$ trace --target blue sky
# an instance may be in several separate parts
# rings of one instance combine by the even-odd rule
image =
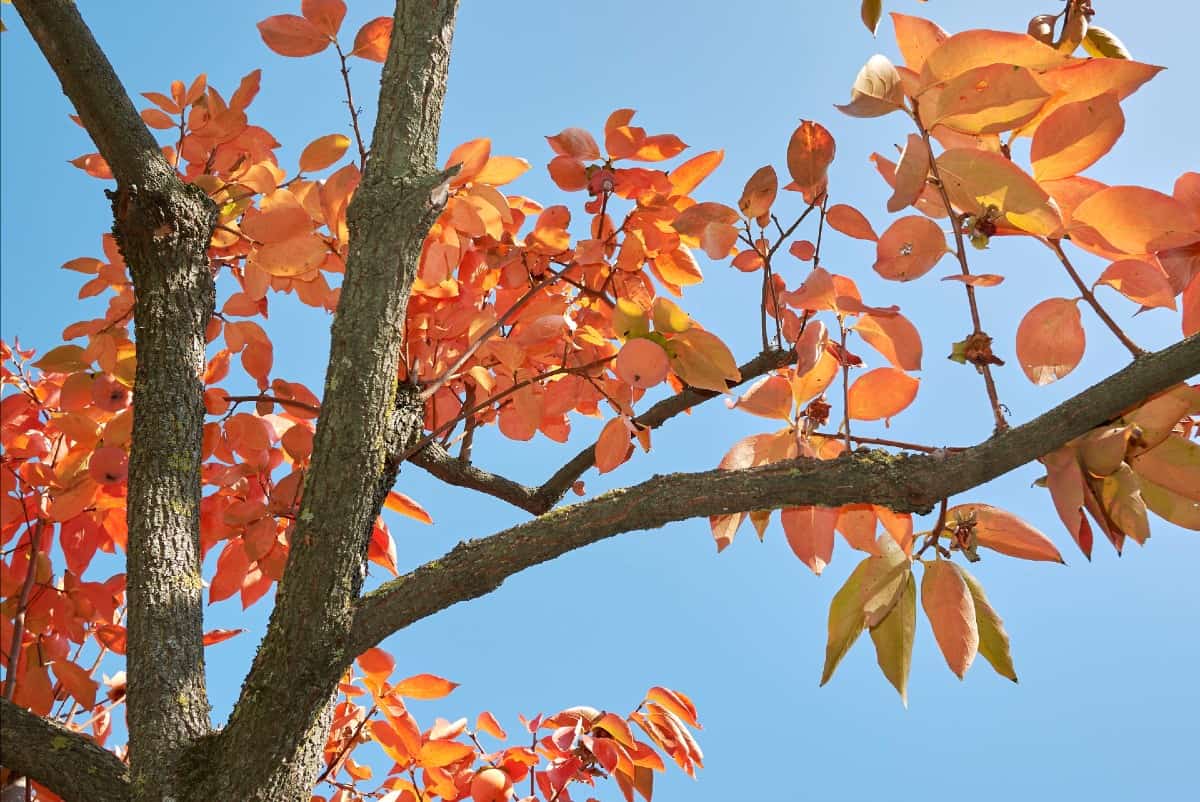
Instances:
[[[513,732],[517,716],[582,704],[627,712],[654,683],[684,689],[699,705],[707,765],[696,785],[675,770],[659,778],[656,800],[943,799],[1155,798],[1191,786],[1199,701],[1195,535],[1154,519],[1154,537],[1144,549],[1131,544],[1120,560],[1101,542],[1090,564],[1071,545],[1043,491],[1029,486],[1041,471],[1027,466],[956,501],[986,501],[1013,511],[1056,539],[1070,566],[1027,563],[989,554],[974,569],[1011,633],[1020,686],[997,677],[981,659],[961,683],[947,670],[925,622],[919,623],[907,711],[879,673],[869,644],[857,643],[830,684],[818,690],[828,600],[857,560],[842,543],[825,575],[816,579],[791,555],[776,524],[760,545],[748,528],[718,557],[704,520],[624,535],[515,577],[493,595],[425,620],[386,642],[405,674],[430,671],[463,683],[447,700],[413,706],[422,724],[490,709]],[[695,195],[732,205],[748,175],[768,161],[782,171],[787,140],[800,118],[822,121],[837,138],[838,158],[831,172],[831,201],[855,203],[883,231],[887,190],[866,159],[873,150],[887,153],[908,134],[900,117],[855,121],[836,112],[861,64],[875,51],[898,59],[888,20],[874,41],[858,20],[857,2],[491,2],[464,0],[457,31],[443,129],[444,149],[480,135],[493,138],[493,152],[525,156],[535,167],[511,189],[548,203],[563,202],[543,169],[551,154],[542,136],[576,125],[598,131],[612,108],[634,107],[647,131],[678,133],[696,152],[725,147],[725,162]],[[2,208],[0,335],[45,350],[58,342],[62,328],[96,307],[75,301],[80,277],[58,267],[70,258],[99,254],[99,235],[111,225],[103,185],[65,162],[94,148],[68,119],[69,105],[9,6],[0,51]],[[270,13],[295,13],[299,3],[148,4],[115,1],[81,6],[130,92],[158,90],[203,71],[227,97],[243,74],[262,66],[263,87],[250,115],[283,142],[282,163],[293,166],[302,146],[319,135],[348,131],[334,54],[292,61],[266,51],[253,24]],[[1099,23],[1116,32],[1139,59],[1170,68],[1125,102],[1126,136],[1088,175],[1112,184],[1137,183],[1168,192],[1180,171],[1196,168],[1192,133],[1200,127],[1195,91],[1194,8],[1185,2],[1095,0]],[[920,396],[887,433],[898,439],[968,445],[990,434],[990,418],[978,376],[941,358],[970,327],[960,288],[935,280],[952,271],[948,259],[923,281],[901,285],[875,280],[872,245],[833,235],[822,252],[827,266],[858,281],[868,304],[896,304],[921,327],[926,353]],[[397,486],[430,509],[435,527],[392,520],[403,567],[434,557],[464,538],[481,536],[523,519],[497,501],[440,485],[409,467]],[[1009,360],[1019,317],[1038,300],[1075,293],[1049,252],[1033,244],[1005,241],[972,258],[976,272],[1003,273],[1005,284],[979,292],[984,324]],[[589,493],[667,471],[712,468],[734,440],[771,424],[713,404],[655,433],[655,449],[608,476],[585,475]],[[745,357],[757,350],[757,279],[705,261],[706,282],[685,295],[683,306]],[[1024,421],[1125,364],[1125,354],[1085,310],[1089,350],[1078,371],[1053,386],[1034,389],[1012,363],[999,373],[1000,394],[1014,421]],[[328,320],[281,297],[272,306],[277,376],[321,387]],[[235,600],[209,607],[207,627],[251,626],[253,631],[208,650],[216,720],[226,716],[265,620],[267,600],[242,617]],[[596,435],[596,423],[584,420],[565,449],[540,438],[526,445],[486,436],[474,449],[479,463],[536,483]],[[931,16],[950,31],[973,27],[1023,28],[1029,16],[1059,9],[1058,0],[1018,0],[997,4],[888,0],[888,9]],[[1154,349],[1179,338],[1178,316],[1160,309],[1133,318],[1133,304],[1103,288],[1098,295],[1137,342]],[[378,67],[359,61],[352,78],[370,119]],[[343,34],[347,41],[362,21],[387,12],[385,1],[354,1]],[[1092,280],[1105,265],[1082,254],[1076,262]],[[792,261],[787,282],[795,287],[807,268]]]

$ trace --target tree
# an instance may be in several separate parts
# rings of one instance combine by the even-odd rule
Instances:
[[[1119,103],[1157,71],[1124,57],[1113,36],[1089,31],[1102,59],[1075,59],[1091,7],[1072,1],[1059,34],[970,31],[951,37],[924,19],[895,15],[904,68],[876,55],[864,67],[843,110],[856,118],[906,113],[915,125],[898,163],[876,157],[900,218],[878,236],[862,212],[829,196],[834,139],[824,124],[803,121],[782,153],[795,200],[781,194],[773,166],[755,172],[735,205],[694,197],[722,154],[710,151],[660,171],[686,147],[675,135],[647,135],[624,109],[609,115],[601,145],[583,128],[552,135],[550,174],[582,217],[498,190],[529,166],[474,139],[435,159],[456,3],[411,2],[339,39],[345,8],[339,0],[305,0],[299,15],[270,16],[258,26],[269,49],[297,58],[335,49],[345,76],[351,136],[329,135],[309,144],[292,179],[276,164],[274,136],[248,121],[259,78],[252,72],[228,99],[203,79],[175,83],[139,115],[70,2],[16,2],[97,147],[77,165],[116,184],[104,259],[79,258],[67,266],[92,276],[83,292],[113,295],[105,317],[69,326],[64,344],[39,356],[5,345],[4,449],[4,764],[65,799],[306,799],[315,779],[344,781],[343,801],[364,773],[349,755],[363,736],[379,743],[400,769],[388,775],[389,799],[498,797],[517,779],[543,799],[567,799],[577,784],[611,774],[626,796],[646,795],[664,753],[690,773],[702,758],[690,732],[697,713],[685,695],[657,686],[628,718],[579,707],[529,724],[541,751],[517,745],[486,755],[474,732],[501,733],[491,718],[421,730],[402,700],[445,695],[454,684],[427,674],[393,682],[393,660],[375,645],[389,634],[458,602],[487,594],[514,573],[610,536],[706,515],[721,549],[748,516],[760,534],[777,508],[790,547],[816,573],[829,561],[836,532],[865,556],[832,600],[824,678],[867,629],[885,675],[904,695],[918,595],[950,668],[961,676],[978,653],[1003,675],[1013,675],[1004,628],[965,567],[982,548],[1025,559],[1061,560],[1050,540],[1009,512],[949,499],[1025,463],[1042,460],[1053,505],[1085,554],[1095,527],[1117,547],[1148,537],[1147,511],[1196,529],[1196,389],[1184,384],[1200,363],[1197,317],[1198,174],[1184,174],[1171,195],[1134,187],[1105,187],[1077,175],[1111,148],[1124,125]],[[851,278],[821,267],[820,244],[834,232],[876,243],[875,272],[890,280],[917,280],[949,253],[957,259],[972,326],[951,357],[979,375],[996,435],[973,448],[949,450],[862,434],[859,422],[892,418],[914,399],[922,353],[918,329],[894,307],[868,306]],[[1010,427],[996,385],[997,359],[979,309],[998,276],[972,274],[968,247],[1005,235],[1038,241],[1078,286],[1080,298],[1042,300],[1024,316],[1015,347],[1021,370],[1039,385],[1066,376],[1083,356],[1079,308],[1102,319],[1132,362],[1028,424]],[[497,497],[535,516],[361,594],[365,559],[396,572],[396,547],[378,515],[384,506],[421,519],[421,506],[391,488],[406,461],[452,484]],[[717,470],[672,474],[563,507],[561,501],[591,467],[611,472],[667,420],[737,388],[737,406],[785,428],[737,442]],[[249,605],[279,583],[270,625],[228,724],[214,730],[207,712],[203,647],[231,633],[202,631],[201,554],[221,550],[208,601],[239,595]],[[725,343],[668,299],[702,277],[693,249],[762,279],[761,353],[738,366]],[[475,432],[493,424],[510,440],[569,437],[568,411],[590,414],[613,413],[597,439],[536,488],[487,471],[470,462]],[[335,313],[323,394],[273,374],[273,345],[259,321],[280,292]],[[1146,354],[1121,329],[1074,267],[1077,249],[1111,262],[1099,279],[1142,306],[1183,307],[1183,342]],[[384,63],[375,134],[362,132],[346,66],[351,57]],[[106,698],[71,644],[126,654],[129,682],[108,681]],[[116,703],[126,705],[129,765],[103,749]],[[97,550],[127,552],[125,576],[83,579]],[[779,268],[784,248],[813,268],[796,283]],[[227,392],[234,355],[257,392]],[[856,335],[888,366],[859,372]],[[1011,156],[1016,133],[1032,137],[1030,171]],[[914,533],[911,513],[939,512],[932,530]],[[171,132],[163,149],[147,127]],[[792,240],[807,220],[813,240]]]

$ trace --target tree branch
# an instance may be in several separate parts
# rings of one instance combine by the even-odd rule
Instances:
[[[70,730],[33,713],[5,699],[0,699],[0,753],[5,767],[42,783],[68,802],[123,802],[131,797],[128,769],[116,756],[80,733]]]
[[[894,455],[863,449],[830,461],[794,460],[744,470],[670,474],[560,509],[486,538],[462,542],[448,554],[388,583],[358,602],[350,651],[357,652],[374,645],[388,635],[453,604],[487,594],[517,572],[620,533],[659,527],[667,523],[703,516],[804,505],[839,506],[852,503],[874,503],[901,512],[928,513],[938,501],[990,481],[1053,450],[1195,374],[1200,361],[1200,334],[1147,356],[1026,424],[999,434],[972,448],[942,455]]]
[[[284,798],[287,789],[315,777],[327,731],[329,706],[343,667],[357,654],[345,651],[372,527],[400,464],[390,456],[402,452],[420,436],[424,408],[414,387],[396,386],[407,305],[425,235],[446,202],[446,183],[455,172],[436,169],[437,144],[457,0],[398,0],[393,17],[394,28],[382,73],[377,120],[363,178],[346,213],[351,236],[339,304],[334,318],[323,398],[302,502],[291,536],[291,551],[267,631],[218,748],[223,769],[241,776],[238,787],[254,789],[258,799]]]
[[[594,444],[582,450],[539,487],[530,487],[501,475],[495,474],[453,457],[436,443],[430,442],[407,460],[449,484],[474,490],[497,498],[535,515],[543,514],[554,507],[582,474],[594,465]],[[671,418],[720,394],[712,391],[695,389],[690,387],[655,404],[633,421],[641,427],[657,428]],[[796,357],[792,350],[772,350],[763,353],[740,366],[741,380],[730,385],[731,389],[790,363]]]
[[[17,0],[15,5],[118,182],[112,198],[115,237],[131,273],[135,290],[136,373],[127,506],[129,541],[127,567],[130,758],[135,784],[149,799],[179,795],[170,770],[179,750],[209,731],[202,639],[202,584],[200,574],[199,523],[201,438],[205,412],[202,400],[206,329],[216,295],[206,253],[216,220],[216,207],[199,187],[183,184],[141,119],[107,59],[70,0]]]
[[[584,449],[559,469],[538,488],[537,496],[541,504],[541,512],[552,509],[562,498],[580,476],[595,464],[595,445]],[[634,419],[634,424],[641,427],[658,428],[671,418],[721,394],[712,391],[688,387],[675,395],[658,402]],[[768,350],[739,366],[741,380],[730,384],[730,389],[740,386],[769,372],[786,366],[796,358],[793,350]]]

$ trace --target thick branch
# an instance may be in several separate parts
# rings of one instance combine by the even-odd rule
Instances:
[[[42,783],[68,802],[123,802],[131,798],[128,768],[113,754],[82,734],[72,731],[30,712],[6,699],[0,699],[0,752],[5,767]]]
[[[103,52],[70,0],[17,0],[16,6],[118,182],[112,200],[115,238],[130,269],[135,289],[136,372],[127,505],[129,540],[127,571],[130,760],[138,794],[148,799],[179,795],[172,776],[178,750],[209,731],[202,639],[202,590],[199,547],[200,452],[204,410],[202,403],[205,331],[216,296],[206,254],[216,217],[216,208],[199,188],[182,183],[140,118]]]
[[[527,486],[506,477],[483,470],[463,460],[457,459],[437,443],[430,443],[411,457],[408,461],[422,468],[434,476],[449,484],[479,491],[497,498],[536,515],[545,511],[537,488]]]
[[[484,539],[462,542],[446,555],[388,583],[359,602],[352,639],[352,652],[368,648],[388,635],[453,604],[487,594],[516,572],[620,533],[659,527],[667,523],[703,516],[803,505],[839,506],[852,503],[874,503],[902,512],[927,513],[940,500],[979,486],[1037,458],[1117,416],[1155,394],[1194,375],[1200,367],[1200,334],[1145,357],[1023,426],[1003,432],[968,450],[938,455],[894,455],[864,449],[831,461],[795,460],[744,470],[670,474],[560,509]]]
[[[306,774],[309,784],[316,773],[325,736],[325,715],[343,668],[356,655],[347,651],[347,639],[361,585],[370,531],[399,465],[388,456],[404,451],[420,435],[423,407],[414,388],[396,388],[407,304],[424,237],[444,205],[448,176],[436,168],[437,143],[457,0],[398,0],[394,16],[394,31],[383,69],[377,120],[363,180],[348,209],[350,244],[339,304],[333,323],[328,366],[312,461],[291,542],[290,556],[266,634],[220,744],[221,759],[254,799],[279,799]]]

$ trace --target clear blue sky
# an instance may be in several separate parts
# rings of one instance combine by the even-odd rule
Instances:
[[[925,622],[918,625],[908,711],[878,672],[870,645],[857,643],[828,687],[818,689],[828,600],[856,560],[841,542],[826,575],[815,579],[790,553],[776,525],[760,545],[747,527],[732,548],[717,556],[704,520],[619,537],[517,576],[488,598],[450,609],[387,641],[404,673],[433,672],[463,683],[447,701],[415,705],[421,723],[491,710],[513,732],[517,716],[583,703],[627,712],[650,685],[665,684],[689,692],[700,707],[707,764],[696,785],[673,769],[659,780],[657,800],[948,799],[1159,798],[1192,787],[1200,699],[1196,535],[1154,520],[1154,540],[1119,559],[1101,542],[1090,564],[1070,544],[1030,466],[960,499],[992,502],[1023,516],[1057,540],[1070,566],[1020,562],[989,554],[974,569],[1011,633],[1020,686],[998,678],[981,659],[961,684],[946,668]],[[698,152],[723,146],[726,161],[696,196],[732,204],[750,172],[769,161],[782,170],[786,143],[799,118],[818,119],[838,138],[831,197],[859,205],[883,231],[887,192],[866,158],[904,140],[903,119],[855,120],[836,113],[860,65],[875,51],[898,58],[887,20],[874,41],[858,21],[857,2],[491,2],[463,0],[442,134],[445,146],[490,135],[496,152],[524,156],[536,165],[512,190],[552,203],[560,196],[543,169],[551,154],[542,137],[573,125],[597,130],[614,107],[633,106],[647,130],[676,132]],[[100,183],[65,162],[94,148],[66,116],[70,107],[12,11],[5,6],[2,45],[2,335],[45,350],[58,342],[62,327],[97,307],[75,301],[80,276],[58,269],[69,258],[96,254],[110,218]],[[295,13],[299,2],[151,4],[111,1],[80,4],[130,92],[165,91],[172,78],[189,81],[202,70],[227,97],[244,73],[263,67],[263,89],[250,114],[283,141],[285,166],[316,136],[348,129],[333,53],[299,61],[268,53],[253,24],[270,13]],[[1195,7],[1186,2],[1095,0],[1100,23],[1118,33],[1138,58],[1170,68],[1125,103],[1127,135],[1088,175],[1109,183],[1139,183],[1167,192],[1180,171],[1196,168],[1195,142]],[[869,304],[898,304],[923,330],[926,355],[919,400],[890,429],[892,437],[966,445],[986,437],[991,425],[977,376],[941,358],[969,327],[959,288],[933,280],[951,271],[945,261],[924,281],[901,285],[874,280],[871,244],[834,236],[824,251],[828,267],[856,278]],[[434,557],[464,538],[484,535],[524,517],[487,498],[441,486],[409,467],[398,485],[432,511],[435,527],[393,520],[403,568]],[[663,471],[713,467],[733,440],[771,424],[714,404],[655,433],[655,448],[610,477],[585,476],[591,492]],[[1006,241],[973,258],[979,272],[1004,273],[1006,284],[980,292],[984,321],[1008,359],[1019,315],[1042,298],[1075,294],[1043,248]],[[746,355],[756,350],[756,279],[706,262],[707,281],[685,296],[685,308]],[[1015,421],[1024,421],[1124,364],[1124,355],[1085,310],[1090,349],[1078,371],[1058,385],[1034,389],[1013,364],[999,373],[1000,392]],[[328,321],[283,298],[272,304],[276,375],[320,388]],[[216,720],[226,716],[265,619],[267,600],[242,617],[235,600],[209,607],[207,626],[257,628],[208,652]],[[970,27],[1023,28],[1029,16],[1059,9],[1058,0],[1016,0],[994,4],[887,0],[888,9],[931,16],[952,32]],[[480,463],[537,482],[597,431],[583,420],[570,447],[485,438],[475,449]],[[1160,309],[1133,318],[1134,305],[1104,289],[1099,295],[1136,340],[1153,349],[1179,338],[1179,317]],[[373,107],[378,67],[360,61],[353,76],[363,105]],[[354,1],[344,34],[387,9],[384,0]],[[1081,255],[1082,270],[1093,279],[1104,265]],[[804,266],[792,263],[789,284],[796,284]]]

